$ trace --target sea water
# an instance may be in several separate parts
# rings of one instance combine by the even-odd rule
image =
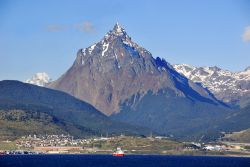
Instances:
[[[174,156],[152,155],[127,155],[123,157],[114,157],[111,155],[0,155],[0,167],[250,167],[250,158],[238,157],[222,157],[200,156]]]

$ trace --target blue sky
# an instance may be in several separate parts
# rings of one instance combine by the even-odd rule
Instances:
[[[52,0],[40,0],[35,1],[29,0],[0,0],[0,80],[7,79],[25,80],[33,74],[37,72],[46,72],[55,80],[70,67],[75,59],[77,50],[81,48],[85,48],[98,41],[111,29],[117,21],[123,26],[135,42],[147,49],[152,53],[154,57],[162,57],[172,64],[183,63],[199,66],[218,66],[222,68],[234,71],[240,71],[250,65],[250,1],[246,0],[176,0],[91,0]]]

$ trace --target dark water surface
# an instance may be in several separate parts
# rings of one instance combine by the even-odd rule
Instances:
[[[250,167],[250,158],[230,157],[213,157],[191,156],[171,156],[149,155],[128,155],[124,157],[114,157],[110,155],[5,155],[0,157],[0,167],[93,167],[110,167],[114,166],[125,167],[130,167],[134,166],[143,167]]]

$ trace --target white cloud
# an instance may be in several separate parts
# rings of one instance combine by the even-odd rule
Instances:
[[[95,32],[95,28],[91,22],[87,21],[85,21],[85,22],[77,24],[76,24],[75,28],[80,31],[84,32],[91,33]]]
[[[243,41],[250,41],[250,26],[249,26],[247,27],[246,27],[244,32],[242,36]]]
[[[47,31],[52,32],[58,32],[64,30],[65,27],[61,25],[57,24],[50,24],[52,25],[48,25],[46,29]]]
[[[92,22],[88,21],[84,21],[84,22],[73,25],[67,25],[55,24],[51,24],[46,27],[46,31],[51,32],[58,32],[67,30],[71,29],[75,29],[82,32],[90,33],[94,33],[96,31],[94,25],[93,26]]]

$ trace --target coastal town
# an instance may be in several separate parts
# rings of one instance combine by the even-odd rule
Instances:
[[[112,154],[117,147],[122,147],[127,154],[154,154],[175,155],[173,154],[182,155],[238,155],[250,156],[250,151],[249,146],[227,142],[206,143],[186,142],[179,142],[170,140],[166,137],[159,136],[141,137],[123,136],[125,135],[107,137],[109,136],[103,136],[87,138],[79,139],[67,134],[59,134],[37,135],[32,135],[24,136],[14,141],[1,141],[0,147],[5,144],[12,143],[14,146],[8,150],[0,148],[0,152],[6,154]]]

